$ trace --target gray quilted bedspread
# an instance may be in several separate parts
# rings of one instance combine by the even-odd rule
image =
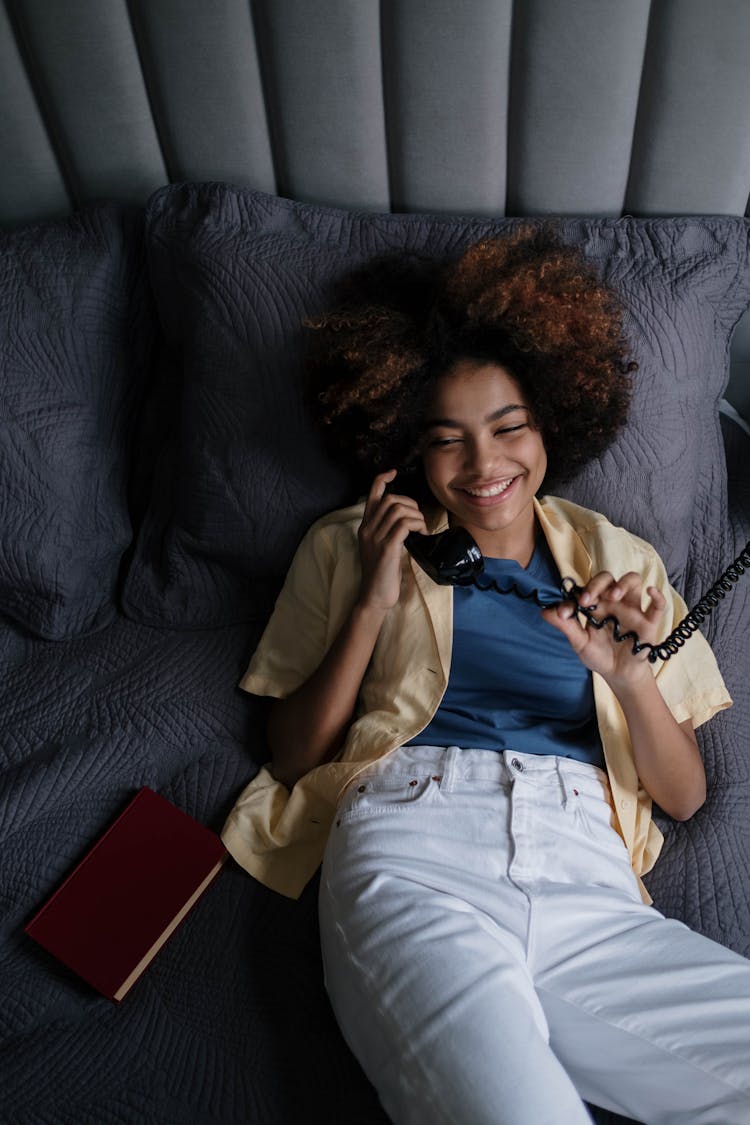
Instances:
[[[348,1099],[358,1101],[358,1120],[383,1121],[376,1099],[342,1042],[325,998],[318,950],[314,884],[297,903],[268,892],[231,863],[119,1007],[100,996],[22,934],[25,922],[140,786],[149,785],[209,827],[218,830],[238,791],[256,769],[251,748],[259,743],[260,708],[235,687],[258,635],[242,627],[174,634],[120,620],[89,639],[50,643],[27,640],[9,628],[3,633],[2,732],[2,787],[0,794],[2,936],[0,947],[0,1120],[15,1125],[103,1125],[126,1122],[254,1122],[281,1125],[308,1120],[311,1094],[327,1107],[329,1121],[351,1121]]]

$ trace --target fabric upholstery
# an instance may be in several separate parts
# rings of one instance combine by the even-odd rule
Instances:
[[[211,177],[275,192],[276,179],[257,48],[254,33],[251,5],[244,0],[163,0],[134,0],[128,5],[143,75],[170,179],[184,180],[205,179],[209,168]]]
[[[172,449],[159,466],[158,482],[127,582],[124,605],[132,616],[152,623],[185,626],[240,619],[269,609],[274,576],[284,570],[303,531],[315,517],[348,497],[345,482],[322,457],[302,404],[302,320],[325,305],[330,283],[371,256],[410,248],[435,256],[451,255],[485,234],[501,234],[521,221],[359,214],[295,203],[226,185],[177,185],[154,194],[147,218],[151,279],[171,352],[183,364],[179,422]],[[733,326],[750,301],[747,224],[741,219],[563,220],[560,229],[623,294],[627,308],[626,329],[639,365],[631,421],[614,446],[566,487],[566,495],[650,540],[662,554],[673,582],[692,591],[689,558],[697,527],[712,542],[720,541],[725,499],[721,440],[716,405],[727,382],[726,353]]]
[[[42,0],[8,0],[0,9],[0,90],[4,112],[0,141],[0,225],[66,214],[84,202],[105,197],[143,204],[154,189],[169,182],[220,180],[309,202],[380,211],[489,215],[608,215],[745,214],[750,198],[750,93],[746,64],[750,47],[750,7],[741,0],[707,4],[700,0],[555,0],[474,0],[461,6],[445,0],[228,0],[131,0],[129,4],[79,0],[61,7]],[[746,416],[750,414],[748,371],[737,366],[727,396]],[[749,362],[750,351],[738,345],[737,364]]]
[[[747,60],[750,43],[750,8],[741,0],[663,0],[657,5],[644,0],[474,0],[460,5],[443,0],[216,0],[132,0],[130,4],[80,0],[59,6],[43,0],[6,0],[10,23],[0,26],[0,82],[6,96],[0,154],[9,184],[0,188],[0,223],[47,217],[66,207],[61,182],[70,188],[69,208],[102,195],[143,203],[152,189],[171,181],[220,179],[317,203],[369,209],[476,213],[660,214],[745,213],[750,193]]]
[[[543,0],[528,0],[515,6],[515,64],[511,69],[511,97],[513,108],[508,138],[508,214],[567,213],[586,215],[616,215],[627,209],[625,203],[643,64],[652,6],[648,0],[633,0],[625,5],[615,0],[589,0],[576,4],[550,4]]]
[[[638,118],[633,140],[632,157],[625,209],[635,213],[668,214],[742,212],[730,200],[745,197],[750,173],[750,132],[747,127],[750,110],[750,86],[746,79],[746,64],[750,50],[750,7],[739,0],[730,0],[720,5],[705,4],[700,0],[671,0],[651,6],[648,41],[644,60]]]
[[[131,25],[125,4],[102,4],[95,0],[80,0],[64,6],[46,4],[46,0],[14,0],[10,7],[38,103],[75,202],[106,199],[138,203],[167,177],[140,69]],[[38,217],[39,211],[26,214],[28,218]]]
[[[0,98],[4,108],[3,149],[3,174],[0,178],[0,221],[7,224],[64,214],[72,209],[64,178],[35,96],[31,78],[24,66],[24,59],[15,37],[6,5],[0,5]]]
[[[120,564],[132,536],[127,493],[130,445],[151,353],[154,323],[145,275],[142,214],[106,205],[56,223],[31,225],[0,235],[0,491],[3,515],[0,548],[0,612],[39,636],[54,640],[98,629],[114,616]]]

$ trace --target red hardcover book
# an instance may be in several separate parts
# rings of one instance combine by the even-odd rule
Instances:
[[[105,996],[116,1002],[122,999],[220,871],[228,855],[219,837],[152,790],[143,787],[24,929],[26,933]]]

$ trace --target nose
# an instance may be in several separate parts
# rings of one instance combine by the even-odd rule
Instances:
[[[478,438],[465,443],[465,470],[480,479],[488,479],[497,473],[499,465],[504,459],[500,451],[492,441]]]

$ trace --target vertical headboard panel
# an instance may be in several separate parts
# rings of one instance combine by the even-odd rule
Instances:
[[[629,185],[624,209],[635,214],[745,214],[750,190],[750,4],[745,0],[661,0],[653,4]]]
[[[8,6],[35,93],[68,190],[76,204],[88,199],[138,200],[145,197],[168,178],[146,89],[125,0],[68,0],[58,5],[44,0],[12,0]]]
[[[583,0],[575,4],[551,4],[544,0],[527,0],[516,4],[509,143],[508,213],[519,215],[546,213],[619,217],[624,207],[650,11],[650,0]]]
[[[170,181],[210,179],[224,180],[276,194],[277,188],[260,67],[250,4],[244,0],[130,0],[129,8],[147,90]]]
[[[275,0],[254,5],[277,175],[278,193],[304,201],[324,201],[347,208],[388,211],[390,207],[383,100],[379,3],[366,0]]]
[[[513,6],[511,0],[478,0],[470,4],[458,4],[448,0],[434,0],[428,7],[418,0],[383,0],[383,59],[392,209],[398,211],[423,211],[497,215],[505,214],[508,98]]]
[[[5,223],[19,223],[29,219],[68,212],[72,206],[61,172],[5,8],[0,3],[0,104],[3,110],[0,125],[0,220]]]
[[[1,0],[0,5],[0,89],[4,93],[0,143],[0,224],[60,215],[95,197],[144,202],[154,188],[178,180],[225,180],[303,200],[360,209],[509,214],[744,214],[750,190],[750,4],[742,0],[496,0],[115,0]]]

